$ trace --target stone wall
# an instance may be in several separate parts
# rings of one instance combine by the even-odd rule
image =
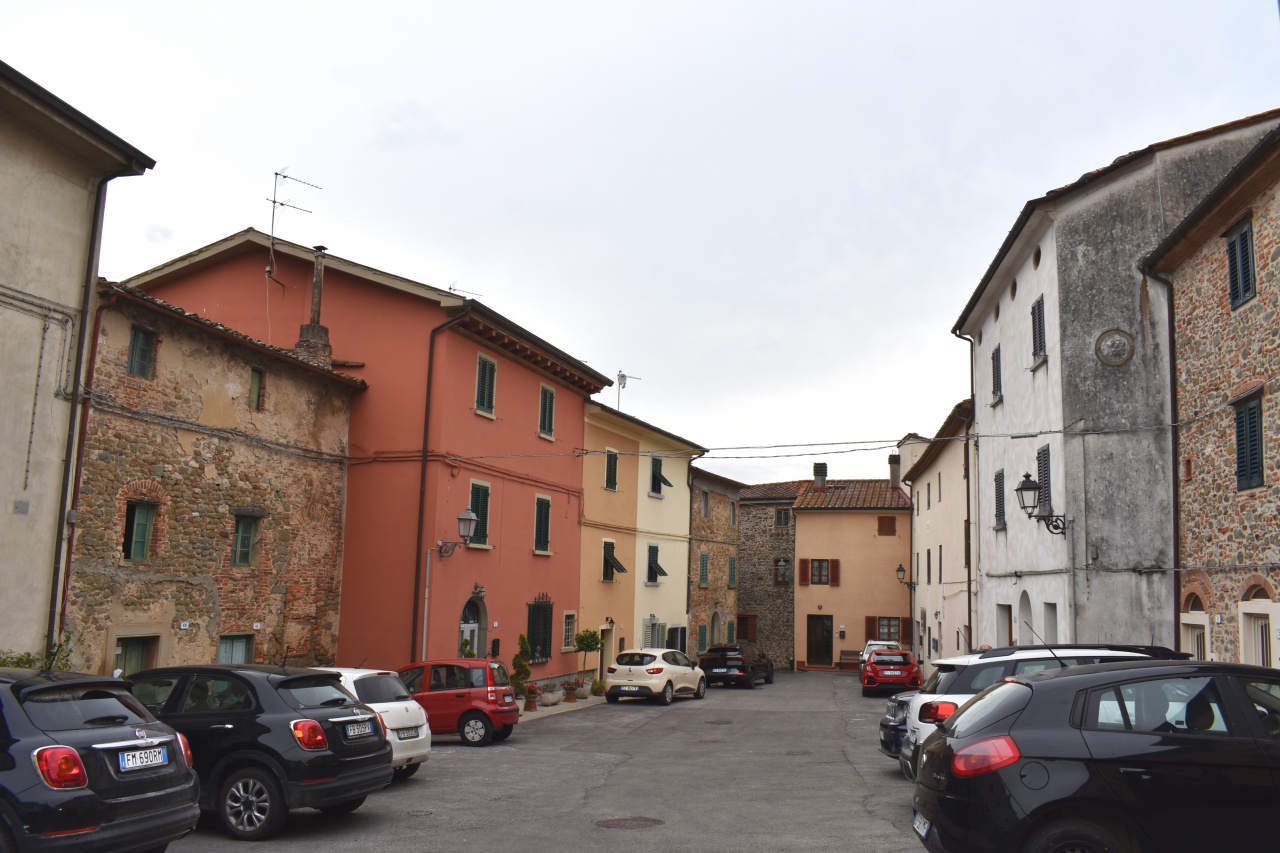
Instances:
[[[755,502],[745,503],[739,506],[739,525],[740,539],[738,568],[739,578],[738,609],[740,614],[756,616],[756,642],[774,661],[778,668],[789,667],[794,657],[794,595],[795,533],[794,520],[786,527],[775,527],[776,509],[792,507],[793,499],[763,503]],[[785,559],[789,566],[787,583],[778,584],[775,580],[778,559]]]
[[[699,648],[699,628],[706,627],[707,645],[728,641],[727,625],[731,622],[736,626],[738,610],[738,585],[741,575],[740,560],[736,572],[735,585],[729,586],[729,558],[739,558],[738,526],[736,517],[737,491],[695,469],[691,502],[689,570],[689,619],[688,652],[694,656],[704,649]],[[702,553],[708,555],[708,579],[705,586],[700,581],[700,560]],[[708,499],[708,514],[704,517],[701,512],[702,495],[705,491]]]

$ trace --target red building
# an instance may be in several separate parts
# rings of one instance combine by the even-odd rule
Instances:
[[[578,666],[555,629],[578,604],[583,441],[585,400],[611,383],[607,378],[474,300],[280,240],[249,229],[123,282],[202,316],[274,345],[293,348],[367,382],[369,390],[352,400],[338,663],[392,668],[422,657],[455,656],[464,640],[485,655],[500,640],[500,657],[509,661],[523,632],[538,650],[535,679],[572,671]],[[478,515],[477,532],[467,544],[458,546],[458,517],[469,507]]]

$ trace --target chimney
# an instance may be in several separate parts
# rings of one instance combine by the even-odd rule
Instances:
[[[325,245],[315,246],[315,259],[312,290],[310,323],[300,326],[300,336],[295,348],[295,354],[301,358],[326,369],[332,369],[332,348],[329,342],[328,329],[319,323],[323,284]]]
[[[827,463],[814,463],[813,469],[814,475],[814,491],[820,491],[825,490],[827,485]]]
[[[897,490],[901,485],[900,473],[901,462],[900,455],[896,454],[892,454],[888,458],[890,478],[890,487]]]

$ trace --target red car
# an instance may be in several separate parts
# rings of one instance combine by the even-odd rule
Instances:
[[[921,673],[920,668],[912,652],[904,650],[878,649],[873,651],[861,668],[862,694],[868,697],[873,691],[884,690],[905,690],[917,688],[921,685]]]
[[[414,698],[426,711],[432,734],[437,735],[457,732],[465,744],[476,746],[504,740],[511,735],[520,715],[507,671],[501,662],[475,658],[461,658],[417,662],[399,670],[399,677]]]

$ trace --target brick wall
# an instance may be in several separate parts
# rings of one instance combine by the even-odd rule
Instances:
[[[780,508],[790,508],[793,502],[789,499],[773,503],[746,503],[739,507],[740,544],[738,570],[739,576],[738,613],[756,616],[756,641],[779,669],[789,666],[794,656],[794,568],[795,532],[794,521],[785,528],[775,527],[775,511]],[[790,568],[789,582],[782,584],[775,583],[775,567],[778,559],[786,559]]]
[[[738,557],[738,524],[731,524],[731,502],[736,504],[738,497],[737,490],[726,489],[717,482],[694,473],[691,505],[689,585],[690,590],[688,652],[695,656],[699,651],[699,627],[706,627],[707,644],[727,641],[727,625],[732,621],[736,625],[738,610],[738,585],[729,586],[729,559]],[[708,555],[708,580],[705,586],[700,583],[700,559],[702,554]],[[702,495],[705,491],[708,499],[708,514],[704,517],[701,512]],[[741,578],[740,564],[735,573]]]

